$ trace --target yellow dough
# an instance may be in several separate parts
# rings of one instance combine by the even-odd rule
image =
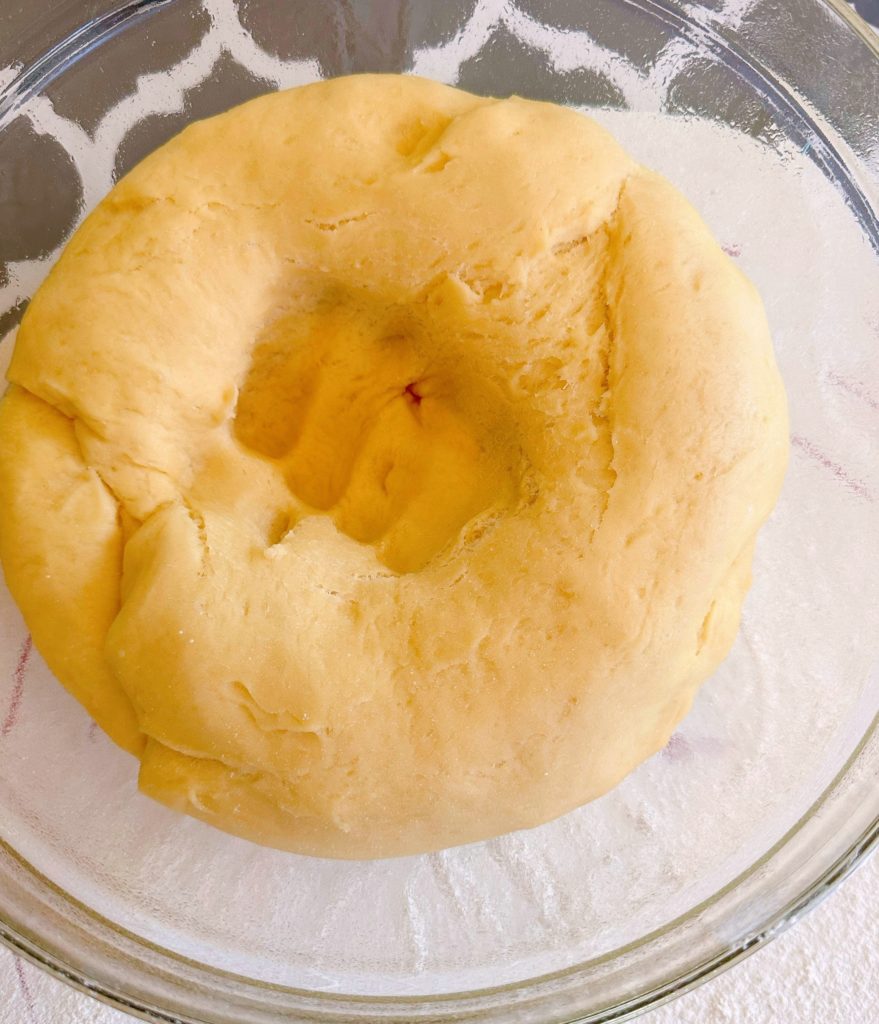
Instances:
[[[185,130],[123,179],[77,232],[23,318],[0,411],[0,552],[8,583],[49,666],[115,740],[141,758],[140,788],[163,803],[254,841],[307,854],[357,858],[422,852],[536,825],[599,796],[663,745],[735,637],[756,533],[777,498],[787,454],[786,406],[760,299],[688,204],[664,179],[636,165],[601,127],[574,111],[521,99],[489,100],[416,78],[358,75],[263,97]]]

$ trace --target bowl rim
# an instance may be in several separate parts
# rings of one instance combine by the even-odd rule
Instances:
[[[751,878],[805,828],[836,791],[873,737],[879,737],[879,714],[875,716],[840,770],[798,820],[762,856],[718,890],[683,913],[641,937],[587,961],[520,981],[450,993],[376,996],[321,992],[261,981],[188,958],[121,927],[84,904],[52,882],[0,838],[0,851],[29,875],[44,891],[49,890],[102,926],[171,961],[193,967],[205,974],[245,985],[256,990],[303,997],[315,1003],[343,1000],[351,1008],[385,1007],[401,1009],[448,1004],[533,989],[559,981],[575,979],[580,973],[642,948],[700,914]],[[879,846],[879,813],[856,840],[795,897],[736,940],[702,962],[647,987],[619,1004],[566,1019],[566,1024],[601,1024],[627,1019],[668,1002],[706,982],[763,947],[817,905],[859,867]],[[0,89],[0,132],[14,119],[21,106],[70,68],[80,57],[158,11],[173,6],[178,0],[125,0],[85,22],[18,70]],[[197,1018],[186,1017],[128,995],[64,961],[7,921],[0,907],[0,944],[77,990],[119,1010],[158,1024],[199,1023]],[[879,35],[846,0],[813,0],[836,15],[879,62]],[[717,35],[708,23],[699,25],[700,34],[711,36],[766,80],[760,64]],[[678,10],[667,6],[668,0],[640,0],[640,5],[654,8],[658,18],[679,20]],[[800,110],[800,103],[780,94],[777,85],[770,79],[771,92]],[[838,157],[832,143],[823,139],[833,157]]]

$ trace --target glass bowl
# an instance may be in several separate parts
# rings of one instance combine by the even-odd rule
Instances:
[[[607,797],[543,828],[424,857],[354,863],[322,861],[260,849],[179,817],[137,794],[132,760],[112,746],[46,672],[6,591],[0,597],[0,932],[10,946],[72,984],[149,1020],[249,1024],[280,1021],[616,1021],[681,993],[747,954],[795,920],[862,860],[879,835],[879,675],[875,670],[879,615],[879,126],[879,52],[846,6],[826,0],[593,0],[280,3],[275,0],[145,0],[44,3],[0,8],[0,330],[6,359],[25,304],[77,222],[127,168],[185,124],[264,91],[357,70],[410,71],[490,94],[520,94],[594,109],[635,155],[680,184],[764,295],[792,408],[792,458],[781,503],[759,539],[754,580],[736,646],[670,744]]]

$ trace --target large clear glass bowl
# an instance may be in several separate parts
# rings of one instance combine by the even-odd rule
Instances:
[[[221,835],[136,795],[134,763],[106,741],[43,667],[7,594],[0,595],[0,932],[9,944],[64,979],[146,1019],[241,1024],[274,1021],[606,1021],[620,1019],[686,990],[770,939],[845,876],[876,842],[879,811],[879,678],[874,668],[879,624],[879,55],[850,9],[826,0],[565,0],[341,1],[161,0],[62,2],[0,4],[0,326],[6,357],[24,306],[77,222],[125,169],[188,122],[264,91],[355,70],[414,71],[487,94],[515,93],[593,108],[635,154],[684,188],[764,295],[792,408],[792,456],[784,494],[761,538],[739,640],[670,745],[605,798],[541,829],[435,855],[380,862],[339,863],[282,855]]]

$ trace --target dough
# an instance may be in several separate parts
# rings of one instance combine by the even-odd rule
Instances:
[[[0,554],[8,583],[50,668],[117,742],[141,758],[140,788],[165,804],[255,842],[320,856],[359,858],[424,852],[540,824],[600,795],[663,746],[735,636],[757,530],[775,503],[787,456],[786,406],[760,299],[688,204],[666,181],[638,166],[592,120],[565,108],[530,101],[485,99],[410,76],[354,76],[263,97],[185,130],[123,179],[80,228],[28,309],[18,336],[0,416]]]

